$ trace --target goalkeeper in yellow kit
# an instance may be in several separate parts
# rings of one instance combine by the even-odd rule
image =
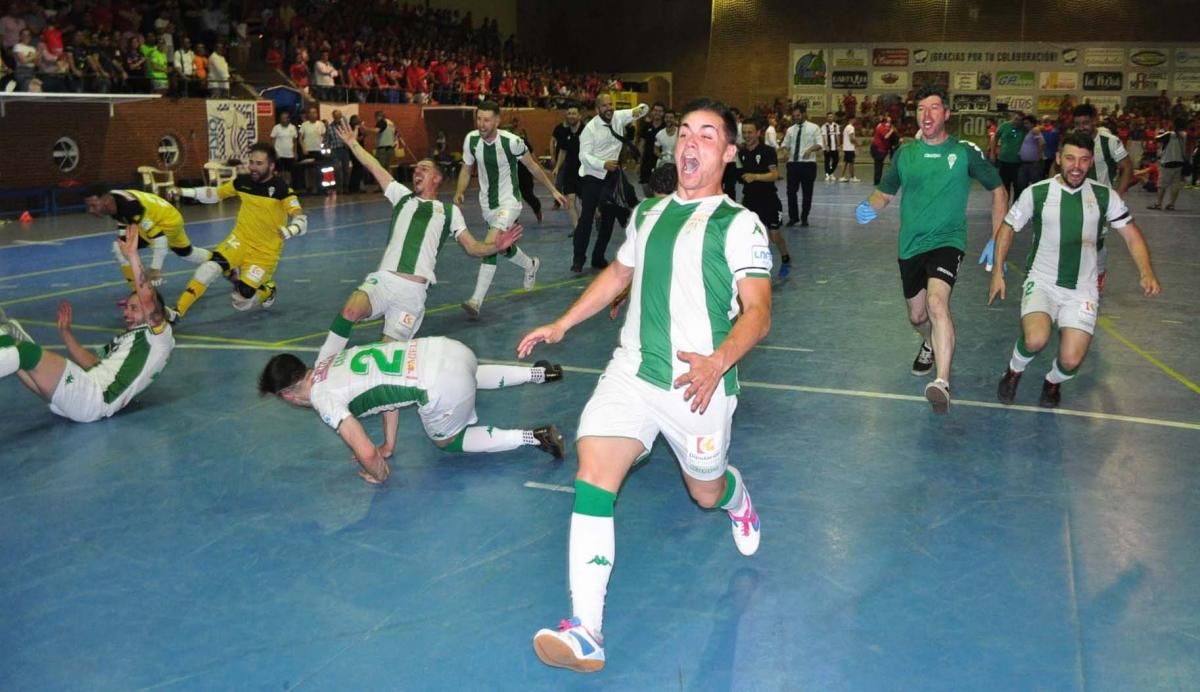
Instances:
[[[152,285],[159,286],[162,281],[161,271],[168,249],[184,260],[193,264],[201,264],[211,258],[211,252],[203,247],[193,246],[185,231],[182,215],[172,204],[157,195],[139,190],[110,189],[102,185],[94,185],[87,190],[83,199],[88,213],[98,216],[109,216],[117,222],[117,239],[113,244],[113,251],[124,277],[135,287],[134,276],[128,260],[122,253],[120,245],[130,226],[136,225],[139,238],[139,248],[151,247],[152,253],[149,276]]]
[[[304,234],[307,230],[307,219],[295,194],[285,181],[276,175],[276,153],[273,145],[258,143],[251,147],[248,159],[249,174],[240,175],[218,187],[183,188],[178,191],[183,196],[209,205],[236,196],[242,201],[232,232],[214,249],[211,258],[199,267],[178,300],[176,311],[181,318],[203,294],[214,280],[223,274],[233,282],[232,304],[235,309],[242,311],[250,310],[257,306],[270,307],[277,295],[273,277],[285,240]]]

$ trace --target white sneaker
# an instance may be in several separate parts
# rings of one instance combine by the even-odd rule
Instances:
[[[540,257],[532,257],[532,267],[524,273],[524,277],[523,286],[525,290],[531,290],[536,285],[536,279],[540,266]]]
[[[9,319],[2,309],[0,309],[0,334],[6,334],[12,338],[17,342],[35,343],[33,339],[17,320],[13,319]]]
[[[849,182],[849,178],[845,177],[841,177],[838,181],[840,183],[845,183]]]
[[[858,183],[862,181],[856,177],[849,178],[851,183]]]
[[[467,300],[461,304],[461,306],[467,314],[470,319],[474,320],[478,319],[480,315],[481,305],[473,300]]]
[[[587,630],[575,617],[560,622],[558,631],[546,628],[539,630],[533,640],[535,652],[539,659],[547,665],[586,673],[597,672],[603,669],[605,662],[605,656],[602,641]]]
[[[740,515],[736,515],[732,512],[727,512],[732,522],[732,533],[735,544],[741,554],[747,556],[753,555],[758,549],[761,536],[761,524],[748,492],[743,488],[746,500],[746,511]]]
[[[951,400],[949,383],[943,379],[937,378],[925,386],[925,397],[930,403],[935,413],[940,414],[944,414],[948,412]]]

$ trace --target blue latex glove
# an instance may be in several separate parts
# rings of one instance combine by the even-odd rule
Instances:
[[[867,224],[874,220],[879,215],[871,205],[869,201],[865,200],[857,206],[855,212],[856,219],[858,224],[863,225]]]
[[[994,266],[995,244],[994,239],[990,239],[981,254],[979,259],[978,264],[984,264],[986,271],[991,272]],[[1002,269],[1003,275],[1007,276],[1007,263]]]

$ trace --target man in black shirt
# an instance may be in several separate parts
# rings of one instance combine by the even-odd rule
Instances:
[[[779,178],[777,166],[777,154],[774,148],[768,146],[761,140],[764,129],[761,122],[754,117],[743,121],[742,128],[744,143],[738,150],[738,160],[740,164],[740,181],[743,185],[742,204],[757,215],[768,230],[772,241],[776,244],[781,254],[780,279],[787,278],[790,273],[790,256],[786,242],[781,232],[782,210],[775,183]]]
[[[639,171],[639,183],[644,186],[649,184],[651,175],[657,162],[654,151],[656,136],[665,126],[664,118],[665,106],[661,102],[653,104],[649,120],[640,122],[638,136],[641,141],[641,155]]]
[[[578,212],[576,208],[576,195],[579,184],[579,137],[582,127],[578,104],[570,103],[567,108],[566,119],[555,128],[552,142],[553,174],[557,187],[566,197],[568,210],[573,228],[578,225]]]

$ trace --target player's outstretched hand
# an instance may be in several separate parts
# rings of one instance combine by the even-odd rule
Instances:
[[[504,251],[508,249],[519,240],[523,233],[523,227],[518,223],[514,223],[504,230],[498,233],[494,238],[495,246],[498,251]]]
[[[556,323],[550,323],[537,328],[526,334],[518,344],[517,352],[518,358],[524,358],[531,354],[536,345],[543,342],[550,344],[557,343],[565,336],[565,330]]]
[[[465,195],[461,193],[456,192],[453,199],[453,204],[458,205],[462,205],[464,201]]]
[[[564,208],[567,208],[568,202],[566,196],[556,189],[552,191],[553,197],[558,204]]]
[[[57,326],[60,332],[69,331],[71,327],[73,315],[72,305],[69,301],[63,300],[58,307],[57,320]]]
[[[992,305],[998,296],[1000,300],[1006,299],[1006,284],[1003,273],[994,273],[993,271],[989,292],[988,305]]]
[[[1146,297],[1154,297],[1161,293],[1161,286],[1155,275],[1151,273],[1140,277],[1140,285],[1143,290]]]
[[[368,472],[363,468],[358,468],[358,475],[369,484],[378,486],[383,484],[390,476],[390,467],[384,462],[382,466],[382,477],[379,477]]]
[[[125,236],[119,236],[118,241],[120,251],[125,257],[129,258],[137,255],[139,240],[138,224],[130,224],[126,230]]]
[[[334,125],[334,129],[337,136],[345,142],[348,147],[352,147],[357,141],[354,131],[346,122],[340,122]]]
[[[878,216],[878,212],[874,209],[869,200],[865,200],[856,207],[855,213],[856,219],[858,224],[863,225],[867,224],[874,220]]]
[[[691,401],[691,412],[705,413],[713,393],[725,372],[724,365],[721,358],[715,354],[707,356],[696,353],[679,351],[676,355],[679,359],[689,364],[689,372],[682,375],[674,381],[674,387],[679,388],[687,385],[684,395],[684,401]]]
[[[978,264],[984,264],[986,271],[991,272],[994,266],[995,244],[995,239],[989,239],[978,260]]]

